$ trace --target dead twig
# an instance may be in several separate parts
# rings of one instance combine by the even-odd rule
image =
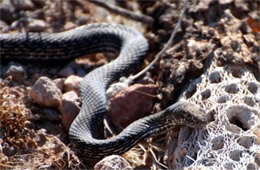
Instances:
[[[150,69],[151,69],[151,68],[159,59],[162,55],[163,54],[165,53],[168,48],[172,46],[173,42],[173,40],[181,24],[181,22],[184,16],[186,10],[188,6],[188,0],[184,0],[184,6],[179,16],[178,21],[168,41],[162,50],[158,53],[156,55],[153,61],[145,68],[141,71],[135,75],[131,77],[130,77],[132,81],[133,81],[141,76]]]
[[[112,4],[106,3],[105,1],[97,0],[90,0],[89,2],[93,3],[110,11],[111,12],[118,14],[131,19],[144,23],[149,24],[153,24],[153,20],[154,21],[152,17],[145,15],[141,14],[137,14],[133,12],[123,8],[116,6]]]

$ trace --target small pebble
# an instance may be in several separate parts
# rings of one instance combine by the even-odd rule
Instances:
[[[108,170],[110,169],[131,170],[133,169],[129,163],[122,157],[117,155],[113,155],[106,157],[100,161],[94,166],[94,170]]]
[[[87,23],[90,19],[90,17],[86,16],[79,16],[76,21],[77,25],[80,25],[78,26],[82,25],[87,24]]]
[[[45,30],[46,28],[46,23],[42,20],[37,19],[33,19],[28,25],[28,31],[33,32],[41,32]]]
[[[17,63],[15,63],[11,62],[7,67],[7,69],[5,73],[6,78],[8,76],[13,76],[11,77],[15,80],[22,80],[24,79],[26,74],[25,75],[25,70],[23,66]]]
[[[8,29],[8,26],[4,21],[0,20],[0,30],[4,31],[3,32]]]
[[[232,0],[219,0],[219,4],[223,4],[222,5],[231,3],[232,2],[234,1]]]

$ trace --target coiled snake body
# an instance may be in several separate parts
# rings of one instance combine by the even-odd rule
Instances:
[[[99,52],[115,52],[119,51],[119,55],[116,59],[109,63],[92,71],[85,76],[81,84],[82,107],[79,114],[73,122],[69,130],[69,135],[71,140],[84,155],[84,158],[91,159],[99,159],[105,156],[113,154],[122,154],[144,139],[165,131],[176,125],[185,125],[191,127],[199,127],[205,125],[207,121],[205,117],[205,112],[200,108],[194,104],[186,102],[178,102],[170,106],[163,111],[138,120],[131,124],[115,137],[108,139],[96,139],[97,128],[102,122],[105,114],[107,101],[105,93],[107,86],[122,76],[130,72],[137,65],[141,63],[148,49],[148,44],[146,39],[138,32],[132,28],[125,26],[114,24],[91,24],[86,26],[82,26],[69,31],[58,33],[27,33],[1,34],[0,39],[1,47],[0,51],[1,59],[38,60],[48,60],[70,59],[81,56],[85,54]]]

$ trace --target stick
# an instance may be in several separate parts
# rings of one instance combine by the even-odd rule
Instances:
[[[153,24],[153,20],[154,21],[152,17],[145,15],[141,14],[137,14],[133,12],[123,8],[116,6],[112,4],[106,3],[101,0],[90,0],[89,2],[93,3],[110,11],[111,12],[118,14],[131,19],[148,24]]]
[[[184,16],[184,14],[188,6],[188,0],[184,0],[184,6],[182,10],[180,15],[179,16],[178,21],[168,41],[162,50],[158,53],[156,55],[153,61],[145,68],[141,71],[135,75],[131,77],[130,77],[132,81],[133,81],[141,76],[151,68],[159,59],[173,43],[173,40],[176,34],[178,29],[179,29],[181,22]]]

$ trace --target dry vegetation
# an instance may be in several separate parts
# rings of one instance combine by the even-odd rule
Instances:
[[[31,112],[24,106],[22,98],[24,96],[20,93],[19,95],[18,89],[10,88],[8,86],[9,79],[7,79],[0,83],[0,127],[1,131],[0,150],[0,168],[22,169],[29,168],[29,169],[48,168],[56,168],[60,169],[65,168],[74,168],[79,167],[80,161],[68,147],[62,142],[56,136],[47,134],[44,130],[36,130],[31,128],[29,119]]]

